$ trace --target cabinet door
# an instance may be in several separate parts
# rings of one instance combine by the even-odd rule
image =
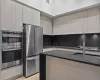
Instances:
[[[75,21],[71,23],[70,24],[69,28],[70,27],[69,33],[72,34],[78,34],[82,33],[82,29],[81,25],[79,21]]]
[[[7,69],[2,70],[2,72],[1,73],[3,78],[1,79],[8,80],[12,78],[12,77],[17,76],[16,71],[16,67],[12,67]]]
[[[78,18],[78,13],[74,13],[70,15],[70,21],[76,21]]]
[[[81,25],[80,25],[82,29],[82,33],[87,33],[87,10],[79,12],[78,13],[78,20]]]
[[[40,12],[36,10],[32,9],[32,22],[30,22],[34,25],[40,26]]]
[[[70,28],[70,24],[71,18],[70,20],[70,15],[66,15],[68,16],[61,17],[54,19],[53,26],[53,35],[57,35],[66,34],[70,34],[71,33],[70,31],[71,29]]]
[[[80,23],[78,19],[78,13],[74,13],[70,15],[70,20],[69,24],[68,29],[69,34],[78,34],[82,33],[82,28]]]
[[[23,6],[23,22],[27,24],[31,24],[35,25],[40,26],[40,12],[26,6]]]
[[[96,33],[100,32],[99,28],[100,30],[99,26],[99,22],[98,24],[99,20],[98,16],[99,14],[99,10],[96,8],[92,8],[94,9],[89,9],[88,12],[88,33]]]
[[[58,28],[57,27],[53,27],[53,35],[58,35]]]
[[[53,27],[53,35],[61,35],[62,34],[61,30],[62,31],[60,27],[56,26],[58,27]]]
[[[19,65],[15,67],[16,69],[16,75],[22,75],[23,73],[23,65]]]
[[[41,26],[43,29],[43,34],[52,35],[52,23],[51,19],[45,16],[42,16],[41,14],[41,18],[40,22]]]
[[[12,17],[13,13],[13,2],[10,0],[1,0],[1,30],[13,30],[13,15]]]
[[[0,80],[5,80],[4,71],[1,71],[1,73]]]
[[[14,27],[15,31],[22,31],[23,27],[22,16],[22,5],[18,3],[16,3],[15,6],[15,27],[14,25],[15,29]]]
[[[23,23],[30,24],[32,24],[32,9],[28,7],[24,6],[23,7]]]

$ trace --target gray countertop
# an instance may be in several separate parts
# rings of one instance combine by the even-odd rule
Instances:
[[[68,51],[58,50],[54,50],[52,51],[44,52],[43,54],[50,56],[61,58],[75,61],[86,63],[98,66],[100,66],[100,57],[96,56],[86,55],[81,55],[83,54],[79,55],[81,54],[75,55],[74,56],[75,52]]]
[[[49,48],[57,48],[70,49],[79,50],[83,50],[83,49],[76,47],[72,47],[60,46],[44,46],[44,49]],[[87,51],[100,52],[100,48],[99,50],[94,50],[84,49]]]

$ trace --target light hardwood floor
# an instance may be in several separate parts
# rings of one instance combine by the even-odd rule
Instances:
[[[17,80],[39,80],[39,73],[37,74],[27,78],[23,77],[16,79]]]

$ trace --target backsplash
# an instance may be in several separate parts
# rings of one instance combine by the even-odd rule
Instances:
[[[83,45],[83,34],[75,34],[71,35],[54,35],[52,36],[48,35],[44,35],[44,41],[43,39],[44,46],[61,46],[72,47],[76,47],[81,48]],[[85,34],[85,38],[86,42],[85,40],[86,44],[85,42],[86,48],[91,48],[92,49],[93,48],[98,49],[96,48],[100,48],[100,34],[94,34],[90,33],[92,34]]]
[[[76,47],[81,44],[82,44],[81,41],[82,43],[81,37],[80,39],[81,35],[56,35],[58,36],[53,36],[53,46],[65,46],[72,47]]]
[[[52,36],[50,35],[43,35],[43,47],[48,46],[52,46]]]
[[[77,34],[79,35],[75,34],[77,35],[54,35],[56,36],[48,35],[44,35],[43,38],[43,46],[62,46],[75,47],[82,45],[82,37],[81,36],[83,35]]]
[[[86,47],[96,47],[100,48],[100,34],[86,34]]]

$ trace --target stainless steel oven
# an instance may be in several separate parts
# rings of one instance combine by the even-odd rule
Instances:
[[[1,61],[1,69],[4,69],[18,65],[22,63],[22,32],[8,31],[0,31],[0,39],[1,47],[0,45],[1,59],[0,57]]]

